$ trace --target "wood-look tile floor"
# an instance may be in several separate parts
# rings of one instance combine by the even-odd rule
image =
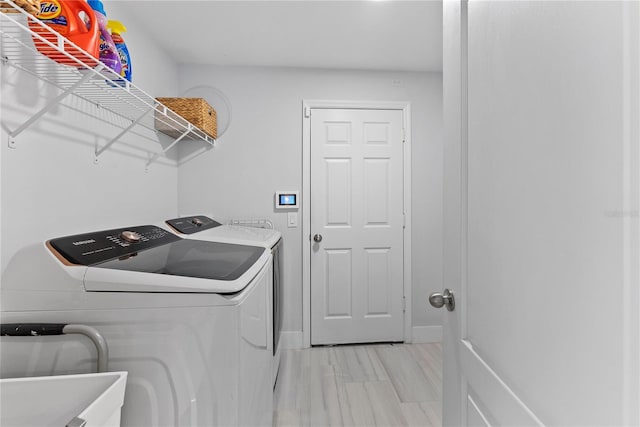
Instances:
[[[432,344],[388,344],[317,347],[308,349],[283,351],[279,376],[274,395],[274,426],[441,426],[442,386],[442,351],[440,343]]]

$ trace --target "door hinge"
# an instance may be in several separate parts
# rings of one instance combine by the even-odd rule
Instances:
[[[406,298],[407,297],[403,296],[403,313],[407,312],[406,311]]]
[[[309,107],[305,107],[304,110],[304,114],[305,118],[310,118],[311,116],[311,109]]]
[[[406,130],[404,127],[402,130],[402,142],[405,143],[406,143]]]
[[[406,215],[403,211],[403,229],[406,228]]]

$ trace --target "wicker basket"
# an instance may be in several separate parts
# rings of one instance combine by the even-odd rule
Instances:
[[[208,135],[213,138],[217,138],[217,122],[216,111],[202,98],[156,98],[156,100],[163,104],[184,119],[201,129]],[[155,119],[155,126],[157,130],[173,137],[179,137],[184,131],[175,129],[175,125],[172,126],[173,121],[156,112]]]
[[[33,15],[38,15],[40,12],[40,0],[13,0],[13,3],[25,10],[27,12]],[[0,1],[0,12],[5,13],[18,13],[18,11],[8,3]]]

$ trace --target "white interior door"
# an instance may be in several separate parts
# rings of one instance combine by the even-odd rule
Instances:
[[[640,5],[634,2],[471,2],[451,0],[444,2],[445,221],[445,286],[455,292],[456,311],[444,313],[444,425],[640,425],[639,280],[640,118]]]
[[[311,235],[312,239],[311,256],[311,344],[327,344],[403,340],[403,146],[403,111],[397,110],[311,109]]]

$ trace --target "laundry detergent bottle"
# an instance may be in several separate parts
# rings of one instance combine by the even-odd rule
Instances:
[[[88,4],[94,11],[96,16],[100,34],[99,53],[99,60],[116,73],[120,74],[122,68],[117,49],[110,33],[107,27],[107,19],[103,4],[100,0],[88,0]]]
[[[120,75],[130,82],[132,81],[132,66],[129,51],[122,36],[122,33],[126,32],[126,27],[121,22],[114,20],[108,20],[107,27],[110,31],[119,56],[122,67]]]
[[[81,67],[81,64],[50,45],[59,46],[58,37],[51,29],[63,36],[79,48],[85,51],[88,55],[68,43],[63,43],[63,49],[67,54],[92,67],[98,64],[99,52],[99,32],[97,20],[95,13],[85,0],[42,0],[40,4],[40,14],[36,17],[50,28],[45,27],[29,20],[29,27],[36,34],[32,36],[35,46],[39,52],[59,63],[72,66]]]

